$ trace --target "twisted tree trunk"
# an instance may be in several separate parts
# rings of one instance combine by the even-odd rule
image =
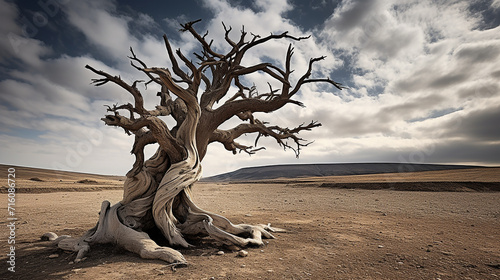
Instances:
[[[108,200],[102,203],[98,224],[79,239],[72,238],[68,236],[59,237],[53,233],[44,234],[45,239],[53,240],[61,249],[79,252],[75,260],[78,263],[89,250],[89,244],[95,244],[114,243],[147,259],[160,259],[170,263],[181,264],[187,263],[182,254],[172,248],[159,246],[144,230],[157,226],[170,245],[190,246],[182,235],[209,235],[225,244],[241,246],[254,245],[263,245],[262,236],[266,238],[274,238],[267,230],[274,230],[268,226],[235,225],[225,218],[202,209],[195,205],[190,196],[190,187],[200,179],[202,171],[201,163],[196,144],[196,131],[201,111],[196,99],[190,92],[176,87],[176,95],[183,100],[187,107],[186,117],[177,131],[177,138],[180,145],[185,149],[186,158],[167,167],[168,160],[168,154],[160,150],[145,164],[143,169],[136,175],[127,179],[124,184],[124,196],[122,201],[112,206]],[[150,69],[150,71],[160,75],[160,79],[166,83],[171,83],[171,74],[163,69]],[[159,184],[156,179],[163,174]],[[242,234],[249,237],[238,237]]]

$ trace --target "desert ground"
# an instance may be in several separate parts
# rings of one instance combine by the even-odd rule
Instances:
[[[189,240],[195,246],[187,249],[179,248],[189,263],[187,267],[174,267],[157,260],[143,260],[136,255],[111,245],[94,245],[83,262],[74,263],[75,254],[50,246],[49,242],[40,241],[40,236],[47,231],[75,236],[81,235],[96,224],[101,202],[105,200],[115,203],[121,200],[123,177],[115,177],[76,173],[65,173],[25,168],[16,168],[16,183],[17,187],[15,213],[17,220],[15,235],[15,273],[9,272],[6,255],[9,251],[7,221],[7,176],[5,171],[0,196],[0,214],[3,230],[0,238],[1,264],[0,279],[255,279],[500,279],[500,192],[469,187],[475,184],[500,182],[500,168],[496,168],[412,173],[305,178],[291,180],[281,179],[267,182],[199,183],[193,189],[195,200],[202,208],[225,215],[234,223],[267,224],[287,230],[275,235],[276,239],[268,239],[264,247],[247,248],[248,257],[237,257],[237,253],[208,238]],[[401,185],[405,185],[407,190],[421,182],[432,183],[432,192],[417,188],[407,192],[399,190]],[[462,187],[456,187],[456,182],[469,182]],[[439,186],[448,191],[439,191]]]

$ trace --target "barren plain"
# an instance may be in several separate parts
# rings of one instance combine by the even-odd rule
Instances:
[[[1,279],[267,279],[500,279],[500,192],[494,190],[500,181],[500,168],[474,169],[409,173],[343,176],[275,180],[267,182],[199,183],[193,187],[194,198],[201,207],[216,213],[221,213],[235,223],[268,223],[287,231],[275,234],[276,239],[268,239],[264,247],[246,249],[249,253],[247,257],[237,257],[236,253],[209,238],[191,239],[192,248],[179,248],[189,262],[189,266],[176,268],[158,260],[144,260],[133,254],[111,245],[94,245],[83,262],[73,264],[75,254],[63,251],[39,240],[42,234],[49,231],[76,236],[81,235],[96,224],[101,202],[108,199],[112,204],[121,200],[123,177],[116,177],[25,168],[16,168],[16,206],[15,273],[9,272],[6,255],[9,251],[7,221],[7,194],[5,188],[0,189],[0,215],[3,228],[0,243]],[[470,187],[489,182],[490,189]],[[418,189],[424,181],[432,189]]]

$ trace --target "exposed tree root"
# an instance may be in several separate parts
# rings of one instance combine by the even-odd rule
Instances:
[[[184,265],[188,263],[180,252],[169,247],[160,246],[146,233],[125,226],[118,218],[117,211],[122,205],[118,203],[111,207],[109,201],[103,201],[98,224],[78,239],[66,235],[58,236],[54,233],[50,232],[43,235],[41,240],[48,240],[63,250],[77,252],[75,262],[80,262],[90,249],[90,245],[110,243],[118,245],[129,251],[137,254],[143,259],[159,259],[173,264]],[[175,244],[190,246],[184,239],[182,235],[207,235],[226,245],[235,245],[239,247],[254,246],[263,246],[262,238],[275,238],[269,231],[283,231],[279,229],[275,229],[267,225],[259,225],[255,226],[243,224],[234,225],[225,217],[202,210],[193,203],[186,192],[182,192],[183,200],[189,203],[189,209],[185,222],[173,226],[178,235],[186,243],[180,243],[178,239]]]

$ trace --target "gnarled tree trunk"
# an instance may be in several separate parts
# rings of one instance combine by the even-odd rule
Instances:
[[[243,134],[250,133],[272,137],[285,148],[292,148],[298,156],[301,146],[306,146],[297,135],[301,130],[309,130],[321,124],[314,122],[291,129],[272,126],[253,117],[253,112],[272,112],[289,103],[303,105],[299,102],[291,99],[303,84],[313,82],[327,82],[341,89],[341,85],[328,79],[310,79],[313,63],[324,58],[311,59],[308,70],[293,88],[289,81],[291,60],[293,48],[289,47],[286,55],[285,70],[267,63],[246,67],[240,65],[245,53],[250,49],[271,40],[286,38],[299,41],[305,37],[296,38],[284,33],[261,38],[255,35],[250,41],[245,41],[247,33],[242,30],[239,42],[234,42],[228,37],[231,30],[224,26],[226,33],[225,39],[232,48],[227,54],[220,54],[212,50],[210,44],[192,28],[196,21],[182,25],[184,31],[190,32],[202,46],[202,54],[195,54],[199,61],[198,68],[177,49],[177,57],[183,61],[191,73],[186,73],[180,68],[166,36],[164,40],[176,79],[167,68],[148,68],[131,50],[132,65],[143,73],[153,82],[161,85],[160,104],[153,110],[146,110],[143,105],[143,96],[136,86],[139,81],[129,85],[118,77],[95,69],[90,66],[85,67],[104,78],[93,80],[97,87],[112,81],[134,96],[134,104],[109,107],[108,111],[114,113],[102,119],[107,125],[122,127],[128,135],[135,134],[135,141],[132,151],[136,158],[133,168],[127,173],[122,201],[112,206],[108,201],[103,201],[97,225],[79,238],[46,233],[42,238],[51,240],[62,249],[78,252],[76,261],[80,261],[92,244],[113,243],[139,255],[143,258],[160,259],[170,263],[185,264],[186,260],[179,252],[169,247],[160,246],[147,235],[149,230],[158,229],[170,245],[189,247],[184,235],[207,235],[224,244],[240,246],[263,245],[262,238],[273,238],[271,225],[259,225],[233,224],[226,218],[199,208],[191,198],[190,189],[201,176],[201,161],[210,143],[219,142],[235,154],[238,150],[253,153],[260,149],[240,144],[234,141]],[[257,71],[265,73],[282,84],[281,93],[271,88],[269,93],[259,94],[256,89],[244,86],[241,80],[243,76]],[[219,125],[235,115],[245,122],[229,130],[218,129]],[[158,142],[159,148],[149,160],[144,160],[144,146]],[[212,106],[228,95],[231,84],[235,84],[239,90],[215,110]],[[176,127],[169,129],[159,116],[171,116],[177,123]],[[199,87],[202,82],[205,86],[203,94],[198,96]],[[286,143],[287,138],[297,144],[295,149]],[[130,116],[126,117],[119,114],[121,110],[129,111]],[[204,75],[209,70],[211,75]]]

